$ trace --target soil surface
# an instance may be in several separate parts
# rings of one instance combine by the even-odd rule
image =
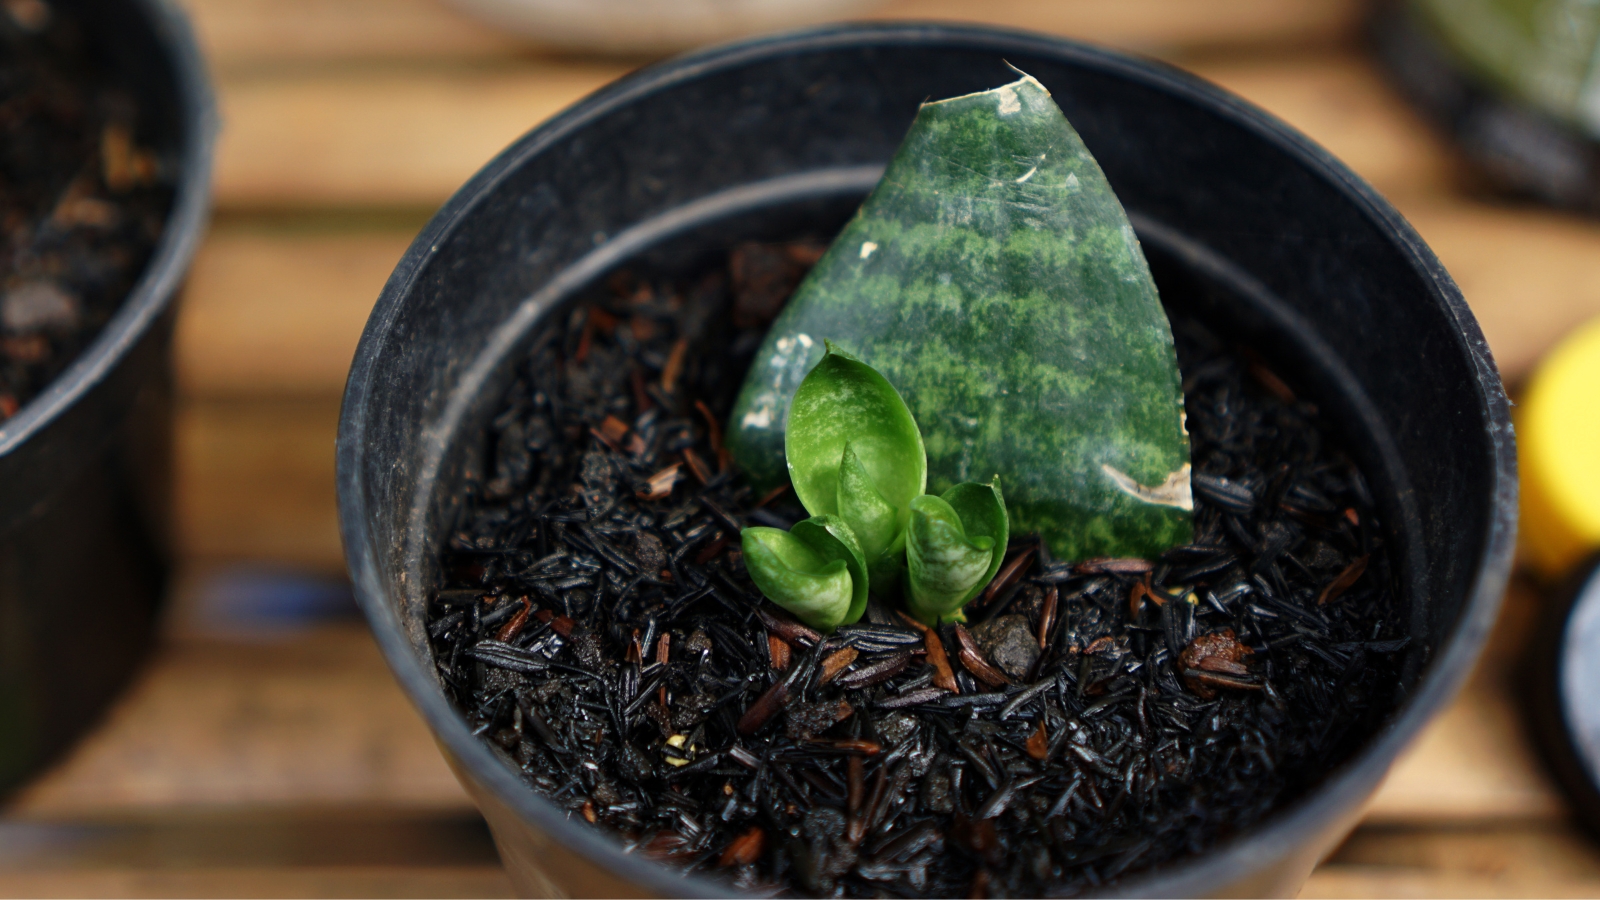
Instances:
[[[140,143],[140,111],[131,94],[120,88],[102,68],[75,21],[42,0],[9,0],[0,6],[0,421],[10,417],[60,373],[93,340],[134,285],[160,235],[171,197],[167,166]]]
[[[1033,536],[1016,536],[996,583],[968,609],[969,624],[928,631],[876,600],[862,623],[819,636],[763,599],[743,570],[737,530],[754,523],[784,527],[805,516],[790,492],[758,497],[728,465],[719,429],[763,331],[820,249],[797,245],[737,247],[726,267],[687,284],[619,275],[607,291],[539,334],[467,474],[463,520],[441,558],[447,582],[430,606],[429,627],[440,678],[466,718],[539,791],[574,817],[615,834],[627,851],[758,891],[816,895],[1015,896],[1081,892],[1210,849],[1316,785],[1363,744],[1395,706],[1407,639],[1381,534],[1363,480],[1309,404],[1274,373],[1180,314],[1174,318],[1195,461],[1196,539],[1156,559],[1054,560]]]

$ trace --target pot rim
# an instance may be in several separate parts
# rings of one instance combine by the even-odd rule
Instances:
[[[206,231],[211,205],[211,180],[218,121],[215,100],[203,56],[187,18],[171,0],[129,0],[149,24],[168,64],[172,67],[180,118],[185,131],[177,156],[179,169],[171,206],[158,241],[138,280],[93,341],[37,395],[24,404],[16,415],[0,424],[0,458],[16,452],[35,436],[43,432],[110,376],[171,304]]]
[[[394,607],[387,601],[372,548],[361,474],[364,416],[374,385],[374,368],[394,318],[429,257],[508,173],[588,124],[654,93],[714,71],[777,55],[865,46],[946,44],[969,49],[1035,53],[1132,81],[1208,110],[1284,152],[1340,192],[1403,251],[1457,329],[1461,348],[1478,375],[1472,388],[1489,431],[1492,459],[1491,510],[1466,604],[1440,652],[1435,655],[1413,693],[1366,746],[1314,790],[1203,856],[1180,860],[1118,882],[1111,895],[1192,896],[1257,873],[1313,838],[1321,827],[1352,809],[1348,797],[1368,797],[1405,746],[1460,690],[1493,626],[1510,571],[1516,531],[1517,491],[1516,456],[1507,398],[1485,339],[1453,280],[1406,220],[1370,186],[1320,146],[1269,113],[1216,86],[1166,64],[1043,34],[977,25],[931,23],[833,25],[748,40],[695,52],[644,68],[599,90],[533,129],[489,162],[442,207],[407,250],[382,292],[365,329],[346,385],[337,448],[337,480],[342,535],[357,597],[392,671],[450,756],[476,780],[557,844],[658,895],[731,896],[728,886],[625,854],[611,836],[576,826],[507,767],[469,729],[411,645]]]

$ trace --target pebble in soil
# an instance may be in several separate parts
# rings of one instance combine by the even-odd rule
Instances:
[[[161,233],[170,198],[170,164],[140,145],[140,111],[133,97],[115,86],[68,10],[37,0],[10,0],[0,6],[0,421],[11,416],[55,377],[94,339],[132,288]]]
[[[618,836],[630,853],[728,880],[742,889],[822,895],[1028,895],[1091,890],[1133,872],[1204,851],[1308,790],[1356,750],[1394,707],[1406,640],[1386,554],[1363,480],[1306,404],[1276,375],[1235,355],[1199,322],[1174,316],[1196,466],[1196,540],[1155,560],[1054,560],[1035,539],[1015,538],[997,581],[969,608],[970,624],[927,630],[874,602],[862,622],[822,637],[763,600],[742,568],[737,529],[756,524],[785,527],[805,515],[788,493],[757,497],[728,466],[719,427],[764,329],[819,248],[801,245],[737,247],[727,266],[687,285],[618,275],[606,292],[539,334],[465,478],[465,514],[442,556],[448,582],[430,605],[428,625],[440,677],[465,716],[551,801]]]

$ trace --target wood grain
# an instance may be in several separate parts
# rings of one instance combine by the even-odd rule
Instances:
[[[303,867],[264,866],[257,868],[187,868],[175,869],[131,868],[119,870],[0,873],[0,895],[11,897],[200,898],[352,898],[515,897],[511,883],[500,866],[438,867],[420,866],[361,867],[355,866]]]
[[[1363,4],[1349,0],[1211,0],[1199,4],[1190,0],[990,0],[980,3],[969,0],[894,0],[863,17],[869,19],[954,20],[1037,31],[1160,55],[1172,55],[1204,48],[1237,48],[1256,44],[1292,45],[1348,41],[1357,31]]]
[[[1465,821],[1557,819],[1566,814],[1564,801],[1533,752],[1511,692],[1498,671],[1480,673],[1457,700],[1435,719],[1397,762],[1367,811],[1367,821],[1378,823],[1457,823]]]
[[[209,807],[365,806],[465,810],[471,805],[439,754],[430,733],[395,683],[363,623],[324,626],[296,635],[256,641],[185,639],[170,642],[101,725],[61,763],[24,789],[6,808],[7,817],[58,821],[157,810],[181,811]]]
[[[455,10],[444,0],[183,0],[215,65],[224,70],[365,62],[440,62],[524,56],[537,51],[532,43],[499,31]],[[963,0],[895,0],[868,10],[863,17],[873,19],[974,21],[1051,33],[1149,52],[1173,52],[1199,47],[1273,43],[1294,44],[1347,40],[1360,20],[1361,4],[1355,0],[1163,0],[993,0],[982,4]]]
[[[343,571],[334,488],[334,444],[340,399],[336,393],[311,398],[273,397],[240,401],[197,399],[182,401],[177,411],[174,507],[179,554],[185,558],[270,560],[328,571]]]
[[[190,396],[334,395],[341,391],[359,338],[375,299],[412,237],[409,231],[294,230],[223,226],[214,229],[195,260],[182,303],[175,348],[180,391]]]
[[[627,71],[621,64],[535,62],[488,70],[319,72],[225,79],[219,84],[224,126],[217,148],[215,188],[219,206],[270,209],[293,207],[436,207],[497,153],[536,124]]]
[[[558,64],[534,59],[486,69],[317,71],[222,79],[221,93],[226,125],[218,149],[217,199],[226,208],[437,206],[479,168],[524,131],[627,71],[622,64],[593,62]],[[1452,162],[1439,141],[1393,93],[1365,58],[1344,49],[1238,61],[1201,58],[1192,63],[1194,72],[1269,110],[1322,144],[1385,193],[1396,196],[1445,190],[1453,176]]]
[[[1401,828],[1366,825],[1356,831],[1312,876],[1300,897],[1600,897],[1600,845],[1563,822],[1531,824],[1503,822],[1478,825],[1448,825],[1431,828]]]
[[[224,70],[295,65],[386,61],[412,63],[514,55],[527,50],[523,43],[455,11],[442,0],[179,0],[190,17],[196,32],[213,65]]]

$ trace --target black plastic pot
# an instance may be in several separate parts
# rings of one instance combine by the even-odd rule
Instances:
[[[94,342],[49,386],[0,427],[0,793],[20,782],[85,729],[127,680],[150,646],[166,576],[167,503],[170,491],[172,302],[204,231],[209,208],[212,147],[217,121],[203,61],[183,15],[164,0],[59,0],[55,5],[81,22],[95,54],[140,103],[139,139],[177,172],[173,202],[160,240],[133,290]]]
[[[625,261],[666,273],[706,265],[739,240],[833,233],[871,187],[923,100],[993,87],[1013,78],[1005,60],[1036,76],[1055,96],[1100,162],[1133,217],[1165,297],[1188,297],[1204,317],[1254,346],[1323,405],[1364,465],[1390,533],[1413,639],[1401,708],[1356,758],[1330,774],[1322,787],[1203,857],[1124,879],[1115,891],[1146,895],[1293,894],[1317,860],[1347,832],[1399,751],[1460,687],[1494,619],[1511,558],[1516,502],[1514,446],[1501,384],[1481,334],[1448,275],[1398,213],[1327,153],[1256,108],[1170,68],[1053,38],[970,27],[913,24],[824,29],[716,49],[649,68],[601,91],[521,139],[469,182],[419,235],[387,285],[363,335],[347,388],[337,449],[342,529],[357,596],[389,661],[487,818],[518,889],[531,895],[718,895],[727,889],[622,853],[617,843],[545,801],[468,728],[439,686],[424,629],[426,599],[439,581],[438,550],[459,509],[453,493],[525,339],[579,293]]]

